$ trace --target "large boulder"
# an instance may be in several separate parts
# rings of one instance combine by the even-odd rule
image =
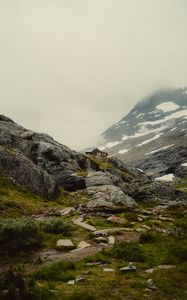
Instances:
[[[97,186],[87,187],[85,190],[86,195],[88,196],[90,200],[87,204],[87,208],[90,210],[97,211],[101,211],[105,210],[108,211],[115,211],[127,208],[131,208],[136,206],[136,202],[130,197],[124,193],[123,192],[119,187],[112,185],[99,185],[101,186]]]
[[[26,189],[35,194],[47,199],[52,199],[56,198],[58,194],[58,190],[57,186],[55,182],[45,171],[41,169],[25,156],[14,149],[6,148],[0,145],[0,172],[1,176],[5,177],[9,182]]]

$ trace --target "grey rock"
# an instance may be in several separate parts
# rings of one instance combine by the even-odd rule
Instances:
[[[108,244],[110,245],[114,245],[115,243],[115,237],[113,236],[109,236],[108,239]]]
[[[112,185],[102,185],[100,186],[95,186],[89,187],[85,189],[85,192],[91,199],[87,205],[88,208],[93,210],[101,208],[101,210],[106,207],[110,210],[114,205],[114,208],[131,208],[136,206],[136,203],[132,198],[125,194],[123,192],[120,188]]]
[[[58,214],[61,216],[66,216],[74,212],[75,212],[75,208],[73,207],[67,207],[63,209],[58,211]]]
[[[90,247],[91,245],[85,241],[80,241],[77,246],[77,248],[81,248],[82,249]]]
[[[74,285],[75,284],[75,280],[69,280],[67,283],[67,285]]]
[[[71,240],[67,239],[60,239],[57,241],[56,248],[59,250],[70,250],[75,248],[75,247]]]
[[[78,220],[74,220],[73,222],[74,224],[79,226],[83,228],[92,232],[96,231],[96,228],[95,227],[84,222],[82,222]]]
[[[99,171],[97,172],[89,172],[86,179],[86,186],[88,187],[93,186],[108,185],[112,184],[112,181],[110,173],[99,172]]]
[[[92,233],[96,236],[107,236],[109,234],[116,233],[116,234],[121,232],[125,230],[125,228],[106,228],[108,229],[103,229],[95,231]]]
[[[103,271],[106,272],[115,272],[115,269],[111,268],[103,268]]]
[[[17,150],[4,147],[0,146],[0,172],[9,182],[26,189],[30,191],[35,194],[47,199],[55,199],[58,195],[59,191],[55,182],[50,176],[49,174],[37,166],[30,160],[22,154],[17,151]]]
[[[120,269],[121,272],[124,273],[135,272],[136,271],[136,267],[131,263],[129,263],[129,265],[125,267],[121,268]]]
[[[156,291],[154,290],[158,290],[158,288],[154,283],[152,279],[148,279],[147,282],[147,287],[151,290]]]

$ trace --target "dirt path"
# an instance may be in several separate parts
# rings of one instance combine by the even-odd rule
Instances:
[[[82,249],[77,249],[66,252],[60,252],[54,249],[42,251],[38,253],[38,256],[41,257],[42,261],[42,264],[39,266],[47,265],[51,263],[62,261],[70,261],[74,262],[79,261],[90,255],[92,255],[98,252],[99,251],[103,250],[104,247],[100,245],[94,245],[96,246],[92,246]]]

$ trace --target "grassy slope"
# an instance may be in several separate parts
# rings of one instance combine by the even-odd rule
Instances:
[[[151,227],[151,232],[157,236],[152,242],[138,244],[141,249],[144,257],[143,261],[134,262],[137,268],[137,272],[130,274],[121,274],[119,269],[137,258],[123,256],[123,249],[128,247],[124,244],[120,244],[114,247],[114,251],[105,251],[78,263],[74,263],[72,267],[56,264],[46,269],[42,268],[33,275],[27,275],[27,280],[31,289],[37,293],[29,299],[74,299],[79,300],[90,299],[109,299],[113,300],[118,299],[174,299],[181,300],[186,299],[187,287],[186,277],[187,275],[187,243],[186,236],[181,236],[179,232],[174,232],[174,236],[163,236],[155,231],[156,227],[161,227],[168,228],[172,227],[177,228],[182,227],[182,231],[187,230],[185,209],[174,208],[165,212],[166,216],[174,218],[174,222],[157,221],[153,223],[149,219],[142,223]],[[8,184],[2,177],[0,180],[0,215],[1,219],[7,218],[19,218],[23,216],[30,216],[34,213],[38,213],[49,207],[60,209],[65,206],[73,205],[77,200],[82,202],[82,199],[76,199],[69,194],[62,191],[61,196],[55,201],[48,201]],[[63,234],[40,232],[39,238],[42,239],[42,247],[47,249],[54,248],[56,241]],[[72,225],[71,230],[68,235],[76,244],[80,239],[89,240],[91,235],[85,230],[77,228]],[[88,217],[87,222],[99,228],[116,227],[116,224],[108,224],[104,218],[98,217]],[[12,257],[6,257],[5,262],[11,264],[17,264],[21,262],[31,262],[28,253],[22,255],[23,259],[20,259],[20,255]],[[90,267],[85,266],[87,261],[102,261],[106,267],[114,268],[116,272],[110,273],[103,272],[102,266]],[[147,274],[144,270],[160,264],[172,264],[177,267],[167,270],[158,270],[151,274]],[[134,212],[125,212],[119,215],[127,221],[125,226],[130,226],[130,221],[137,221],[137,214]],[[160,290],[151,292],[145,292],[147,278],[152,278]],[[74,278],[84,273],[85,280],[80,282],[73,286],[67,285],[67,280]],[[138,222],[131,227],[139,227]],[[1,255],[1,263],[5,257]],[[121,256],[117,255],[115,251],[119,252]],[[65,221],[71,221],[69,217]],[[45,296],[38,298],[40,294]],[[132,256],[134,250],[131,250]],[[118,246],[119,250],[115,250]]]

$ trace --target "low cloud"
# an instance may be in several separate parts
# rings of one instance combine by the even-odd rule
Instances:
[[[90,145],[94,145],[100,133],[127,113],[142,97],[158,88],[168,86],[185,86],[187,75],[187,62],[186,58],[187,48],[187,3],[183,0],[159,0],[155,1],[145,0],[78,0],[51,1],[47,0],[8,0],[0,2],[0,35],[1,39],[0,58],[0,93],[1,113],[13,118],[17,122],[28,128],[38,131],[47,132],[59,141],[75,149],[80,149]]]

